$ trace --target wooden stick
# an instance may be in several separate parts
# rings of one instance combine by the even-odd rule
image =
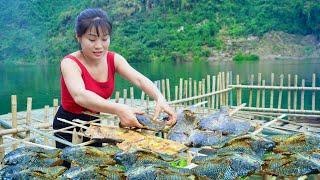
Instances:
[[[266,107],[265,106],[265,89],[263,89],[262,92],[262,108]],[[265,86],[265,80],[262,80],[262,86]]]
[[[260,89],[258,89],[257,92],[256,103],[256,107],[259,108],[260,106]],[[259,87],[261,84],[261,73],[258,73],[258,82],[257,83]]]
[[[289,89],[288,93],[288,97],[287,99],[288,101],[288,105],[287,103],[288,110],[291,109],[291,92]],[[288,74],[288,86],[287,84],[288,88],[291,86],[291,76],[292,75]]]
[[[119,91],[116,91],[115,98],[115,102],[118,103],[119,103],[120,93]]]
[[[188,80],[184,80],[184,98],[188,98]],[[188,103],[184,104],[187,105],[187,104]]]
[[[313,89],[312,94],[312,110],[315,110],[315,92]],[[313,73],[312,78],[312,88],[315,88],[316,83],[315,85],[316,81],[316,75],[317,74]]]
[[[135,106],[134,105],[134,88],[132,87],[130,87],[130,93],[131,107]]]
[[[29,97],[27,99],[27,105],[26,120],[26,125],[29,126],[31,125],[31,117],[32,103],[32,99],[33,98]],[[30,131],[28,131],[27,130],[26,135],[27,138],[30,137]]]
[[[11,97],[11,101],[12,105],[11,103],[12,119],[12,128],[17,128],[17,97],[16,95],[12,95]],[[12,136],[13,138],[17,138],[17,133],[13,133]],[[13,144],[12,148],[13,148],[14,151],[17,147],[17,144]]]
[[[229,92],[226,92],[225,95],[225,105],[228,106],[229,104],[228,100],[229,102]],[[229,83],[229,75],[230,77],[229,72],[227,72],[226,77],[226,83],[224,89],[228,87]]]
[[[212,76],[212,91],[210,92],[215,92],[216,84],[216,76]],[[212,95],[212,103],[211,108],[215,109],[215,95]]]
[[[53,114],[52,116],[54,117],[56,115],[58,108],[58,99],[54,98],[56,99],[53,99],[53,112],[52,110]]]
[[[221,87],[221,79],[220,81],[221,77],[221,72],[219,72],[217,78],[217,91],[220,91],[221,89],[220,85]],[[217,94],[216,97],[216,108],[219,108],[220,107],[221,103],[221,99],[220,101],[221,95]],[[220,102],[220,105],[219,104]]]
[[[252,90],[254,89],[250,88],[249,93],[249,107],[252,107]],[[250,85],[253,86],[254,76],[254,74],[251,74],[250,81]]]
[[[198,84],[198,95],[202,96],[200,95],[204,94],[202,92],[202,81],[199,81]],[[202,102],[202,98],[198,98],[198,102]]]
[[[211,92],[210,88],[211,90],[211,86],[210,82],[211,84],[210,75],[207,75],[207,93],[210,93]],[[211,103],[211,97],[208,97],[207,99],[208,103],[208,107],[210,107]]]
[[[19,143],[21,142],[22,143],[29,145],[40,147],[46,149],[56,149],[55,147],[47,146],[48,145],[43,145],[35,143],[30,142],[24,139],[19,139],[13,138],[9,136],[5,136],[5,138],[7,138],[11,140],[13,140]]]
[[[124,104],[126,104],[127,96],[127,89],[125,89],[124,88],[123,93]]]
[[[2,166],[3,162],[2,163],[5,153],[5,149],[2,147],[0,147],[0,168]],[[3,136],[0,136],[0,146],[4,145],[3,144]]]
[[[57,120],[70,124],[76,126],[87,130],[89,127],[85,126],[81,124],[76,123],[71,121],[66,120],[61,118],[57,118]]]
[[[278,105],[278,109],[281,109],[282,101],[282,90],[279,91]],[[280,88],[284,87],[283,86],[283,79],[284,77],[282,73],[280,76]]]
[[[295,90],[294,92],[294,96],[293,107],[295,111],[297,108],[297,90]],[[299,76],[295,75],[294,82],[294,87],[297,87],[298,77]]]
[[[263,129],[264,128],[269,126],[274,123],[280,119],[282,119],[288,115],[285,114],[281,114],[283,115],[279,116],[273,120],[266,123],[262,126],[253,132],[249,134],[254,135],[256,135],[262,131]]]
[[[222,72],[221,75],[221,89],[225,89],[225,72]],[[221,104],[225,105],[226,104],[225,101],[225,93],[223,93],[222,96],[221,101],[222,99],[221,103],[222,102]]]
[[[189,78],[189,97],[192,97],[192,78]],[[190,101],[189,104],[190,105],[193,103]]]
[[[194,91],[194,96],[198,96],[197,91],[197,82],[195,79],[194,81],[193,85],[194,83],[194,88],[193,93]],[[197,102],[197,101],[195,98],[193,103],[196,104]]]
[[[178,100],[178,86],[175,86],[175,100]]]
[[[183,80],[184,79],[180,78],[179,85],[179,99],[182,99],[183,93],[182,95],[183,91]]]
[[[305,92],[303,89],[301,92],[301,101],[300,105],[301,103],[301,108],[299,109],[304,110],[304,96]],[[306,80],[302,79],[302,83],[301,84],[303,88],[305,85],[305,81]]]
[[[5,135],[17,133],[21,132],[25,132],[29,130],[27,128],[19,127],[20,128],[16,128],[1,130],[0,132],[0,136],[4,136]],[[39,124],[38,124],[33,127],[37,128],[46,128],[51,127],[51,124],[43,123]]]
[[[145,92],[143,90],[141,93],[141,105],[144,106]]]
[[[205,92],[205,79],[202,79],[202,87],[201,85],[202,89],[201,91],[203,95],[204,93],[205,95],[206,90]],[[204,98],[200,101],[205,101],[205,98]],[[202,106],[205,107],[205,106],[206,105]]]
[[[230,104],[232,107],[233,103],[233,91],[229,91],[230,96],[229,101],[230,99]],[[230,84],[233,84],[233,80],[232,71],[229,71],[230,77],[230,81],[229,79]],[[229,89],[229,84],[228,87]]]
[[[294,86],[290,87],[273,86],[264,86],[266,87],[261,86],[257,86],[253,85],[255,86],[247,85],[229,85],[230,88],[238,88],[251,89],[249,88],[258,89],[265,89],[282,90],[303,90],[307,91],[308,90],[313,91],[311,90],[316,91],[320,91],[320,87],[292,87]]]
[[[278,109],[262,108],[246,107],[242,108],[245,110],[260,111],[271,112],[288,113],[297,113],[312,114],[316,115],[320,114],[320,111],[305,110],[301,110],[287,109]],[[235,106],[230,106],[233,107],[237,107]]]
[[[241,102],[240,95],[240,88],[237,88],[237,106],[240,106]],[[236,84],[239,85],[240,85],[240,78],[238,74],[236,77]]]
[[[170,88],[170,84],[169,79],[166,79],[166,83],[167,95],[167,100],[170,101],[171,101],[171,95]]]
[[[162,79],[161,82],[161,89],[163,97],[166,99],[166,92],[165,79]]]
[[[271,89],[270,96],[270,108],[272,109],[273,108],[274,94],[274,90]],[[271,86],[274,86],[274,73],[272,73],[271,76]],[[264,84],[263,86],[265,86]]]
[[[47,104],[44,108],[44,122],[48,124],[49,124],[49,117],[48,119],[49,113],[48,115],[49,111],[49,107]],[[44,137],[44,144],[47,145],[48,145],[48,138],[46,137]]]

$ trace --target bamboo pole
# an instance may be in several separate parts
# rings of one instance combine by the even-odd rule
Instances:
[[[210,75],[207,75],[207,93],[210,93],[211,92],[210,87],[211,89],[211,84]],[[208,104],[208,108],[210,108],[211,102],[211,97],[209,97],[207,98]]]
[[[288,115],[285,114],[281,114],[283,115],[279,116],[273,120],[266,123],[262,126],[253,132],[249,134],[254,135],[256,135],[262,131],[263,129],[264,128],[269,126],[274,123],[280,119],[282,119]]]
[[[166,83],[167,93],[167,100],[170,101],[171,101],[171,96],[170,87],[170,83],[169,79],[166,79]]]
[[[143,90],[141,93],[141,105],[144,106],[145,94],[145,92]]]
[[[278,109],[281,109],[282,101],[282,90],[279,91],[278,105]],[[284,76],[282,73],[280,76],[280,87],[279,85],[280,89],[283,87],[283,82]]]
[[[179,92],[178,86],[175,86],[175,100],[178,100],[178,90]]]
[[[216,76],[212,76],[212,91],[210,92],[215,92],[216,90],[215,91],[216,85]],[[211,108],[215,109],[215,95],[212,95],[212,103]]]
[[[221,77],[221,72],[218,73],[217,82],[217,91],[220,91],[221,87],[220,89],[221,83],[221,79],[220,81]],[[221,104],[220,101],[221,103],[220,97],[221,99],[221,95],[219,94],[217,94],[216,97],[216,108],[219,109]],[[220,106],[219,104],[220,102]]]
[[[127,98],[127,89],[125,89],[124,88],[123,93],[124,104],[126,104]]]
[[[50,124],[49,123],[49,107],[47,104],[44,108],[44,123]],[[44,139],[44,144],[47,145],[48,145],[48,139],[46,136]]]
[[[205,79],[202,79],[202,94],[206,94],[205,91],[206,93],[205,88]],[[203,97],[202,102],[205,101],[205,97],[204,99]],[[205,107],[205,104],[202,106]]]
[[[2,167],[3,163],[4,162],[2,162],[4,157],[5,151],[6,150],[2,147],[0,147],[0,167]],[[0,136],[0,145],[3,145],[3,136]]]
[[[229,101],[229,92],[226,92],[225,95],[225,105],[228,106],[229,104],[228,99]],[[230,77],[229,72],[227,72],[226,77],[226,83],[224,89],[228,87],[229,83],[229,75]]]
[[[165,81],[163,78],[161,81],[161,88],[163,97],[166,99],[166,90]]]
[[[287,105],[288,109],[291,109],[291,92],[289,89],[288,94],[288,99],[287,97],[288,104]],[[286,86],[290,87],[291,85],[291,76],[292,75],[288,74],[288,85]]]
[[[256,106],[257,108],[260,107],[260,89],[258,89],[257,92],[256,102]],[[258,83],[257,83],[259,87],[261,84],[261,73],[258,73]]]
[[[270,112],[287,113],[295,113],[312,114],[316,115],[320,114],[320,111],[305,110],[301,110],[285,109],[278,109],[262,108],[248,107],[244,107],[243,110],[256,111],[260,111],[261,113],[265,111],[266,112]],[[233,107],[238,107],[236,106],[230,106]],[[313,117],[315,116],[311,116],[309,117]]]
[[[265,108],[265,89],[263,89],[262,92],[262,108]],[[264,88],[265,84],[265,80],[262,80],[262,85]]]
[[[19,127],[17,128],[8,129],[2,130],[0,132],[0,136],[2,136],[10,134],[14,134],[22,132],[25,132],[29,130],[27,128]],[[37,128],[46,128],[51,127],[51,124],[43,123],[39,124],[38,124],[33,127]]]
[[[115,98],[115,102],[118,103],[119,103],[120,93],[119,91],[116,91]]]
[[[188,80],[184,80],[184,98],[188,98],[188,91],[187,93],[188,89]],[[188,103],[184,104],[187,105],[187,104]]]
[[[54,98],[56,99],[53,99],[53,118],[56,114],[58,109],[58,99]]]
[[[198,94],[200,97],[203,93],[202,92],[202,81],[199,81],[198,84]],[[197,103],[202,102],[202,98],[199,98],[198,101],[199,102]]]
[[[189,92],[188,90],[189,94],[189,97],[192,97],[192,78],[189,78],[189,82],[188,80],[189,84]],[[193,103],[190,101],[189,104],[190,105]]]
[[[192,81],[194,82],[194,88],[193,92],[195,93],[193,93],[194,95],[195,96],[199,95],[197,93],[197,81],[196,80]],[[198,103],[197,102],[196,98],[195,100],[194,98],[194,104]]]
[[[11,103],[12,119],[12,128],[17,128],[17,97],[16,95],[12,95],[11,98]],[[17,133],[13,133],[12,136],[13,138],[17,138]],[[13,144],[12,148],[13,148],[14,151],[17,147],[17,144]]]
[[[265,89],[282,90],[303,90],[308,91],[306,90],[320,91],[320,87],[314,87],[316,88],[308,87],[292,87],[294,86],[289,87],[273,86],[267,86],[263,87],[261,86],[241,85],[229,85],[230,88],[238,88],[251,89],[249,88],[258,89]]]
[[[226,85],[225,76],[225,72],[222,72],[221,75],[221,89],[225,89],[225,83]],[[225,105],[227,104],[225,102],[226,98],[225,100],[226,97],[224,92],[222,95],[222,104]]]
[[[31,117],[32,103],[32,99],[33,98],[29,97],[27,99],[27,105],[26,120],[26,125],[29,126],[31,125]],[[30,137],[30,131],[28,131],[27,130],[26,135],[27,138]]]
[[[249,107],[252,107],[252,102],[253,88],[250,88],[249,93]],[[254,78],[254,74],[251,74],[250,81],[250,85],[253,86]]]
[[[149,110],[150,106],[149,108],[150,104],[150,99],[148,95],[146,97],[146,105],[147,113],[148,113],[150,109]]]
[[[183,89],[183,80],[184,79],[180,78],[179,85],[179,99],[182,99],[183,93],[182,95],[183,91],[182,93]]]
[[[304,98],[305,92],[303,89],[301,92],[301,101],[300,105],[301,103],[301,108],[299,109],[304,110]],[[304,87],[305,85],[305,81],[303,78],[302,81],[301,86]]]
[[[312,94],[312,110],[315,110],[315,91],[313,91]],[[316,75],[317,74],[313,73],[312,78],[312,88],[315,88],[316,82]]]
[[[134,91],[133,87],[130,87],[130,95],[131,107],[135,106],[134,105]]]
[[[274,94],[274,90],[271,89],[270,96],[270,108],[272,109],[273,108]],[[274,73],[272,73],[271,76],[271,86],[274,86]],[[264,84],[263,86],[265,86]]]
[[[230,105],[233,105],[233,92],[231,91],[229,91],[230,96],[229,101],[230,99]],[[228,71],[230,72],[230,81],[229,79],[230,84],[233,84],[233,80],[232,71]],[[229,89],[229,86],[228,87]]]
[[[206,98],[206,97],[218,94],[224,93],[228,91],[231,91],[232,89],[233,88],[228,88],[226,89],[217,91],[206,94],[200,94],[202,95],[198,94],[199,95],[195,96],[188,98],[175,101],[168,102],[168,104],[175,104],[184,102],[191,101],[197,99]]]
[[[297,108],[297,90],[295,90],[294,93],[294,99],[293,104],[294,102],[293,107],[295,111]],[[294,87],[297,87],[298,80],[298,76],[296,75],[295,74],[294,81]]]
[[[237,105],[238,107],[241,103],[240,94],[240,88],[237,88]],[[236,84],[239,85],[240,85],[240,80],[239,73],[236,77]]]

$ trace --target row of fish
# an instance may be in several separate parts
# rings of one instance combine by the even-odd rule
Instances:
[[[160,154],[144,150],[139,150],[128,152],[121,151],[117,146],[110,145],[102,147],[69,147],[62,150],[48,150],[36,147],[28,147],[20,148],[5,155],[3,162],[6,166],[0,170],[0,175],[1,179],[96,179],[234,179],[241,177],[249,176],[252,174],[266,174],[284,177],[295,177],[320,172],[320,138],[303,134],[295,134],[291,135],[283,135],[271,136],[267,138],[255,136],[244,135],[230,139],[226,143],[211,147],[210,149],[200,148],[198,152],[208,154],[205,156],[196,156],[190,161],[198,166],[192,169],[184,168],[180,168],[173,165],[173,163],[186,158],[185,154],[173,155]],[[68,169],[62,165],[65,161],[70,163],[71,167]]]

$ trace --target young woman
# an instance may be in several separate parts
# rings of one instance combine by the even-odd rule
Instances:
[[[107,100],[113,93],[115,81],[114,73],[118,73],[123,77],[141,89],[155,100],[156,103],[154,116],[157,117],[161,111],[166,112],[169,116],[168,124],[174,124],[176,120],[176,115],[166,102],[166,101],[159,91],[150,80],[130,66],[124,57],[114,52],[109,51],[111,32],[112,34],[112,25],[105,12],[100,9],[86,9],[79,14],[76,20],[75,28],[77,41],[80,45],[80,50],[72,53],[63,58],[61,62],[61,105],[57,113],[53,122],[53,128],[58,129],[71,126],[56,119],[60,118],[68,120],[79,119],[88,121],[96,118],[82,113],[85,111],[100,112],[115,114],[119,117],[121,125],[127,127],[141,127],[134,114],[141,114],[142,112],[136,109],[123,104],[115,103]],[[71,134],[63,133],[55,133],[55,136],[71,141],[72,137]],[[66,145],[56,142],[56,148],[64,148]]]

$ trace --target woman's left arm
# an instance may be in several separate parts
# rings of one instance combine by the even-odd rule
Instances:
[[[158,117],[161,111],[165,112],[169,115],[169,119],[168,124],[175,124],[176,120],[176,115],[172,108],[170,107],[161,93],[158,89],[153,83],[153,82],[130,66],[128,62],[121,55],[117,54],[115,54],[115,61],[114,61],[116,72],[117,72],[124,78],[130,81],[130,82],[138,87],[151,97],[156,101],[156,105],[155,109],[154,118]]]

